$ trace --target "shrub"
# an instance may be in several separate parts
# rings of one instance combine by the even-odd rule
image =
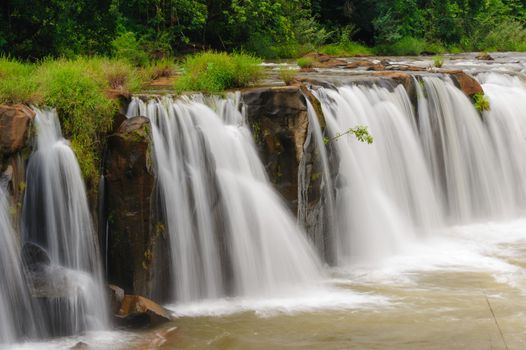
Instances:
[[[244,87],[259,80],[262,74],[261,60],[251,55],[237,53],[233,54],[210,52],[201,53],[188,57],[183,64],[183,75],[176,82],[175,87],[177,91],[200,91],[212,93],[215,92],[220,92],[226,89]]]
[[[287,85],[291,85],[294,82],[298,72],[297,70],[289,69],[281,69],[279,72],[279,76],[282,81]]]
[[[34,69],[32,65],[19,62],[15,60],[4,57],[0,57],[0,103],[30,103],[35,101],[36,95],[36,90],[37,86],[32,77]]]
[[[141,66],[147,64],[148,60],[148,56],[146,52],[142,49],[140,44],[133,32],[123,32],[112,41],[112,45],[115,57],[119,59],[123,59],[137,66]]]
[[[301,68],[312,68],[314,64],[314,60],[312,58],[306,57],[304,57],[297,60],[297,65]]]

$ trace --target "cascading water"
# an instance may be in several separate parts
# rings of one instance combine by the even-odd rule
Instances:
[[[428,171],[418,136],[416,121],[408,96],[401,85],[391,91],[383,87],[348,86],[337,90],[319,89],[316,93],[321,103],[326,121],[326,131],[329,138],[333,138],[338,134],[358,125],[367,125],[375,140],[373,145],[363,144],[349,136],[342,137],[329,143],[339,160],[337,167],[332,173],[336,173],[334,203],[333,207],[336,212],[332,216],[336,218],[338,226],[334,233],[336,251],[335,262],[340,265],[358,261],[374,259],[394,252],[406,241],[424,234],[440,224],[442,215],[438,197],[433,190],[432,180]],[[320,128],[315,122],[312,127]],[[331,173],[326,169],[325,174]]]
[[[146,104],[135,98],[127,116],[132,117],[142,110],[152,122],[152,130],[156,168],[160,184],[167,227],[170,236],[176,301],[181,302],[232,295],[264,295],[289,287],[294,287],[319,278],[319,264],[314,252],[270,184],[257,154],[243,116],[236,107],[236,103],[230,99],[207,99],[196,97],[192,99],[173,100],[166,98]]]
[[[35,120],[38,132],[36,148],[30,158],[27,170],[27,187],[24,201],[23,218],[23,231],[24,241],[36,244],[41,247],[49,254],[50,262],[49,266],[43,266],[30,278],[47,282],[43,291],[34,286],[33,294],[42,300],[43,313],[47,319],[46,327],[49,334],[75,334],[85,330],[105,327],[108,322],[106,302],[97,239],[93,229],[80,169],[73,151],[62,137],[59,123],[56,111],[35,109],[36,115]]]
[[[24,337],[29,338],[37,336],[39,332],[38,319],[33,311],[33,308],[24,279],[21,263],[20,250],[16,234],[11,224],[7,195],[3,188],[3,184],[0,182],[0,236],[1,240],[0,249],[0,344],[10,343]]]
[[[417,84],[420,129],[424,150],[435,181],[435,187],[439,188],[445,200],[447,213],[453,222],[470,222],[478,219],[495,218],[513,214],[515,206],[514,199],[514,182],[501,181],[513,175],[507,172],[503,164],[507,156],[503,158],[498,157],[495,146],[483,121],[467,97],[447,78],[422,77],[423,87]],[[490,125],[496,123],[495,118],[489,117],[485,119],[494,119]],[[503,153],[514,153],[510,148]]]

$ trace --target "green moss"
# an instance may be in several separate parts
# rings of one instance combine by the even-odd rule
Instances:
[[[183,76],[177,80],[175,87],[177,91],[200,91],[212,93],[216,92],[220,92],[226,89],[245,87],[255,82],[261,78],[263,71],[260,65],[261,60],[253,56],[245,54],[237,54],[218,53],[209,51],[201,53],[188,57],[183,64]]]

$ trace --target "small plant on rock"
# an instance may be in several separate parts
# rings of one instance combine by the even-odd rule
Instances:
[[[297,64],[300,68],[304,69],[308,69],[313,67],[314,63],[314,59],[308,57],[304,57],[297,60]]]
[[[437,68],[441,68],[443,66],[444,62],[444,57],[442,56],[435,56],[433,61],[433,65]]]
[[[478,93],[473,96],[474,106],[479,112],[488,111],[490,110],[490,104],[488,99],[485,95],[481,93]]]
[[[282,81],[287,85],[291,85],[296,79],[297,74],[298,72],[297,70],[289,69],[282,69],[280,70],[279,71],[279,76]]]
[[[330,142],[339,140],[342,136],[350,134],[354,135],[358,141],[369,144],[372,144],[374,140],[372,135],[369,133],[368,128],[369,127],[365,126],[358,125],[357,127],[351,128],[346,131],[342,133],[336,133],[335,137],[330,138],[328,137],[324,137],[324,142],[325,144],[329,144]]]

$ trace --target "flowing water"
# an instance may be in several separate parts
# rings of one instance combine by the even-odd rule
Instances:
[[[77,160],[67,141],[62,138],[58,117],[55,111],[34,109],[36,113],[37,141],[36,148],[29,161],[27,169],[27,186],[23,211],[23,241],[36,244],[43,248],[49,256],[51,264],[44,266],[32,275],[32,279],[49,281],[42,292],[37,285],[34,294],[41,296],[39,305],[46,319],[46,330],[49,335],[61,335],[76,334],[84,330],[108,327],[107,309],[97,239],[93,229],[84,185]]]
[[[174,279],[174,301],[181,303],[230,296],[249,296],[281,293],[289,288],[299,288],[304,284],[316,281],[321,276],[319,263],[303,232],[298,228],[293,218],[270,185],[261,162],[258,157],[249,131],[234,99],[204,99],[201,95],[191,99],[173,100],[169,98],[151,101],[145,106],[138,98],[132,103],[128,116],[142,110],[151,119],[155,161],[161,189],[164,212],[171,245]]]
[[[445,76],[423,74],[415,78],[417,103],[414,107],[403,86],[351,84],[314,90],[324,110],[326,128],[322,130],[312,107],[308,106],[310,127],[306,145],[324,146],[319,153],[324,204],[319,217],[324,222],[308,235],[299,228],[267,179],[236,96],[226,99],[198,96],[180,99],[163,98],[144,102],[135,97],[129,106],[128,117],[144,115],[151,119],[155,167],[159,181],[163,212],[170,241],[173,279],[171,308],[178,319],[151,331],[94,333],[42,343],[27,343],[20,348],[69,348],[81,339],[96,348],[227,349],[524,349],[526,345],[526,213],[526,90],[521,72],[526,66],[522,57],[517,64],[498,57],[495,63],[470,64],[469,59],[445,62],[447,67],[468,67],[482,84],[492,108],[479,115],[468,98]],[[27,171],[39,175],[28,183],[28,195],[41,193],[34,202],[44,211],[25,207],[25,223],[29,214],[40,226],[26,227],[26,235],[47,249],[55,262],[96,275],[92,266],[72,263],[70,259],[80,253],[73,237],[53,246],[64,226],[72,233],[69,217],[86,218],[73,212],[61,217],[63,207],[52,208],[44,201],[67,186],[36,185],[48,179],[62,179],[73,168],[48,178],[46,165],[58,162],[49,155],[55,147],[66,153],[69,149],[55,125],[51,138],[39,134],[39,151],[32,158]],[[372,145],[360,143],[351,135],[336,136],[357,125],[367,125],[375,140]],[[305,173],[300,172],[299,220],[307,216],[302,200],[306,201]],[[7,254],[16,261],[18,248],[14,242]],[[0,330],[10,337],[14,328],[0,324]],[[313,249],[333,265],[323,267]],[[0,288],[0,309],[5,306],[6,295]],[[63,244],[70,245],[72,257],[59,248]],[[48,113],[39,112],[37,122],[42,123]],[[55,188],[54,192],[44,192],[43,187]],[[10,225],[2,216],[0,225]],[[324,138],[333,139],[325,147]]]

